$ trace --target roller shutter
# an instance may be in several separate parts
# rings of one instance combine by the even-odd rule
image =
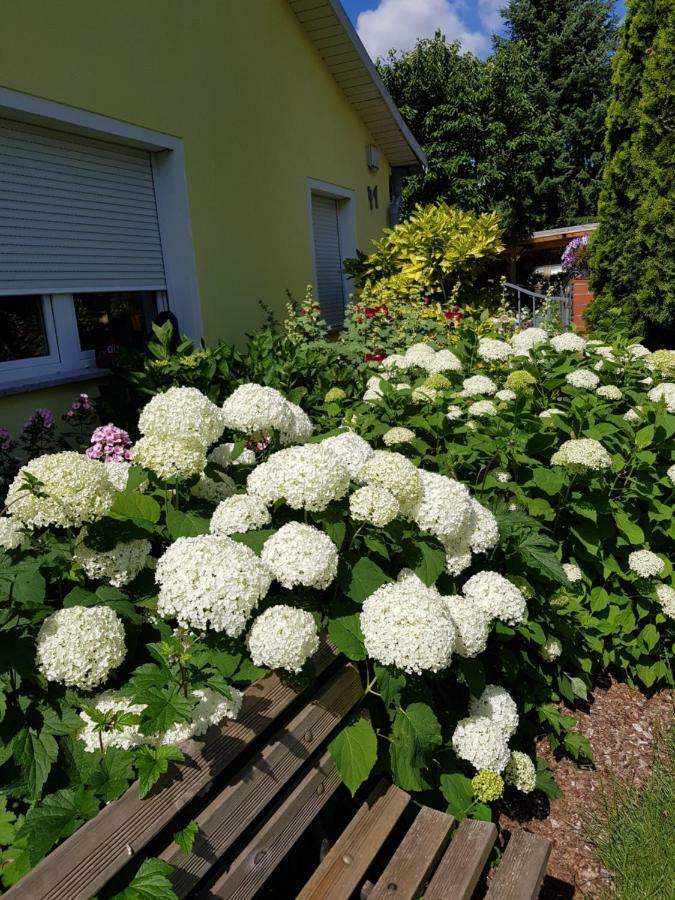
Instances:
[[[125,290],[161,290],[166,286],[150,154],[146,151],[10,120],[0,118],[0,294],[41,293]]]
[[[342,326],[344,320],[345,298],[342,268],[343,264],[340,241],[338,210],[338,201],[328,197],[312,194],[312,220],[318,299],[323,317],[330,326],[335,327]]]

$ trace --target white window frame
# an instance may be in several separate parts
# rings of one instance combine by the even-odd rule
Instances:
[[[0,87],[0,116],[150,151],[165,274],[166,291],[158,302],[158,310],[166,309],[176,314],[181,332],[197,343],[202,339],[201,310],[189,211],[183,141],[179,138],[6,88]],[[37,359],[0,363],[0,395],[52,384],[105,374],[107,370],[95,369],[79,348],[73,305],[71,301],[71,328],[66,325],[67,313],[55,303],[64,293],[55,291],[45,295],[52,316],[44,315],[51,356]],[[72,348],[77,345],[77,360]],[[8,291],[12,296],[22,291]],[[129,290],[121,285],[118,290]]]
[[[311,247],[312,268],[314,289],[318,300],[318,283],[315,246],[313,233],[312,210],[312,199],[314,195],[323,196],[337,201],[338,229],[341,259],[344,264],[344,259],[355,258],[357,251],[356,228],[356,208],[355,191],[347,188],[309,177],[307,184],[307,193],[309,236]],[[343,289],[345,309],[353,292],[353,286],[351,277],[343,272]]]

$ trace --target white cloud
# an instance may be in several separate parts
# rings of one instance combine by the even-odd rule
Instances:
[[[357,21],[357,30],[372,59],[386,55],[390,49],[407,51],[413,49],[418,38],[432,38],[438,29],[444,34],[448,41],[460,40],[463,50],[482,55],[489,49],[490,41],[488,32],[473,31],[463,22],[459,14],[462,4],[451,0],[380,0],[377,9],[360,12]],[[480,0],[481,14],[484,6],[487,14],[492,15],[495,4],[492,0]]]
[[[506,5],[506,0],[479,0],[478,5],[478,14],[481,21],[486,28],[493,32],[498,30],[503,23],[500,9]]]

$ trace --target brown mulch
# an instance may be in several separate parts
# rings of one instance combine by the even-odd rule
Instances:
[[[566,898],[588,898],[594,900],[611,895],[612,881],[610,873],[595,859],[592,846],[586,839],[585,824],[594,811],[602,808],[603,790],[617,781],[629,785],[641,785],[651,773],[655,737],[664,732],[673,718],[673,694],[668,690],[647,696],[636,689],[614,682],[603,688],[597,688],[587,711],[576,711],[577,723],[576,729],[590,740],[595,754],[595,767],[579,767],[567,758],[556,759],[545,740],[538,744],[536,752],[547,760],[558,783],[564,791],[564,798],[550,802],[538,794],[535,798],[505,803],[498,822],[503,829],[521,827],[547,837],[553,845],[545,882],[540,896],[541,900],[562,900]]]

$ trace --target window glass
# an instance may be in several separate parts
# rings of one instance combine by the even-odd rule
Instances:
[[[43,315],[43,304],[41,296],[9,296],[0,298],[0,362],[44,357],[49,355],[49,348],[45,330]]]
[[[119,292],[100,294],[73,294],[80,347],[82,351],[100,351],[106,348],[143,348],[151,328],[151,323],[156,313],[155,293],[151,292]]]

